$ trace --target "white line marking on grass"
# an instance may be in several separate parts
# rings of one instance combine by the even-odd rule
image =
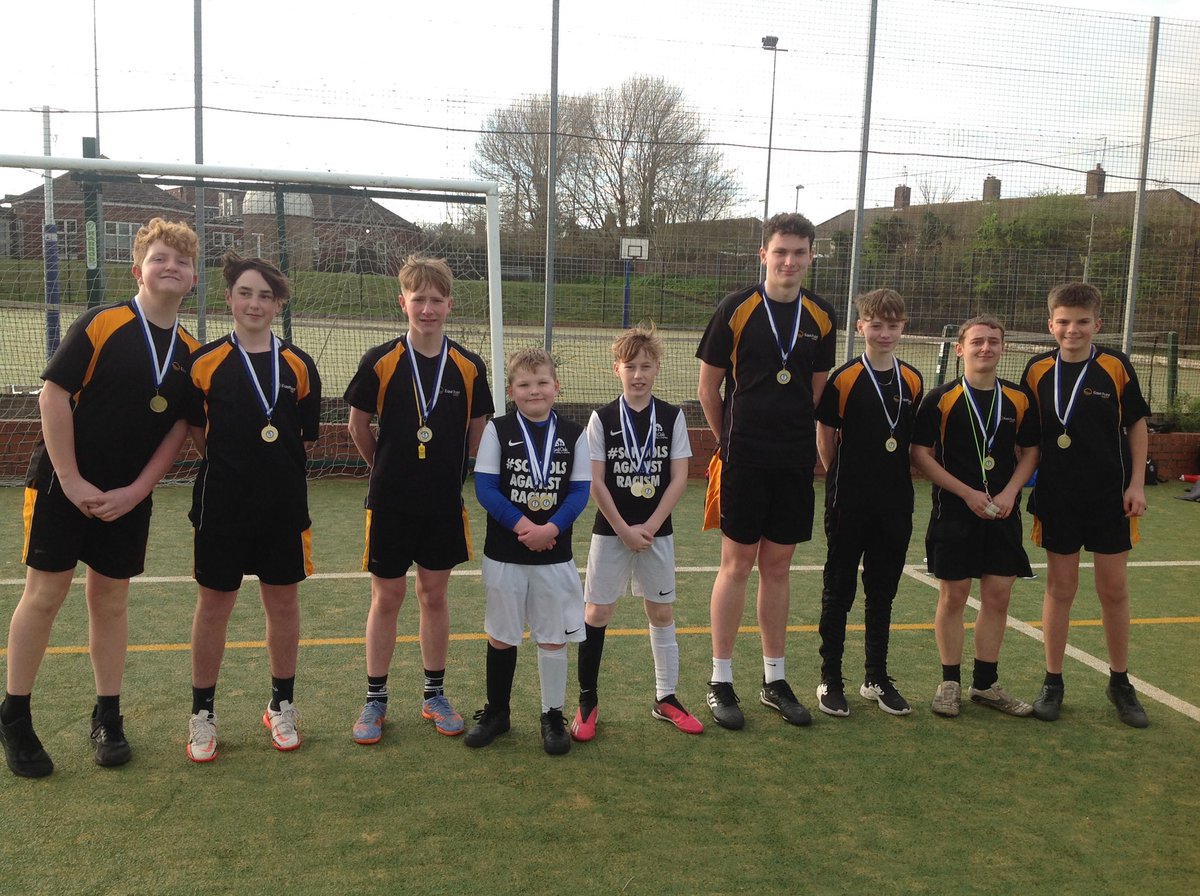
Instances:
[[[132,579],[130,584],[173,584],[193,582],[193,576],[140,576]],[[1183,560],[1179,561],[1152,561],[1130,562],[1126,565],[1131,568],[1142,567],[1156,568],[1167,567],[1191,567],[1200,566],[1200,560]],[[344,572],[317,573],[308,577],[312,580],[368,579],[369,574],[361,571],[346,571]],[[720,566],[707,565],[703,566],[681,566],[676,568],[677,573],[717,573]],[[823,571],[823,565],[792,565],[789,571],[808,573]],[[452,571],[452,577],[480,577],[480,569],[457,569]],[[24,586],[24,578],[2,578],[0,586]],[[82,576],[72,579],[72,585],[83,585],[85,580]],[[1095,564],[1081,561],[1080,568],[1091,568]],[[1030,564],[1035,569],[1045,569],[1047,564]],[[256,577],[247,574],[246,581],[256,581]],[[908,568],[914,573],[920,573],[919,569],[914,566]],[[577,567],[581,575],[586,571],[585,567]]]
[[[1129,679],[1140,693],[1200,723],[1200,708],[1184,701],[1144,680],[1131,675]],[[1065,650],[1066,655],[1105,675],[1110,672],[1106,662],[1068,643]],[[1044,642],[1044,636],[1041,630],[1015,617],[1007,616],[1006,626],[1039,642]],[[905,571],[907,575],[934,588],[939,588],[938,580],[917,567],[909,566]],[[1195,562],[1172,563],[1147,562],[1129,565],[1151,566],[1200,565]],[[967,604],[978,612],[981,604],[976,597],[968,597]]]

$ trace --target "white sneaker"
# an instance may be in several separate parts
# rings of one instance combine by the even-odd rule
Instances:
[[[263,716],[263,724],[270,729],[273,745],[278,751],[289,751],[298,748],[301,744],[301,738],[297,729],[299,715],[295,707],[291,702],[285,700],[280,702],[280,710],[276,711],[270,709],[269,705]]]
[[[216,723],[215,715],[205,710],[201,710],[191,717],[189,721],[189,737],[186,749],[188,758],[194,762],[200,763],[209,762],[216,758],[218,750]]]

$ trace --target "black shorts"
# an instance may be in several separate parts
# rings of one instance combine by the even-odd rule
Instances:
[[[814,517],[814,499],[813,470],[804,468],[772,469],[726,463],[721,466],[720,499],[720,527],[724,535],[741,544],[757,544],[762,538],[782,545],[793,545],[811,540]]]
[[[24,515],[25,548],[22,559],[28,567],[47,572],[72,571],[80,561],[100,574],[113,579],[128,579],[143,573],[152,508],[152,497],[148,497],[123,516],[110,522],[87,517],[68,501],[56,479],[47,493],[28,486],[25,490]]]
[[[1019,511],[1015,508],[1007,519],[986,520],[973,516],[946,515],[931,519],[926,538],[927,564],[930,574],[941,580],[953,581],[971,578],[980,578],[985,575],[1029,577],[1033,574],[1022,543],[1023,529]]]
[[[368,509],[366,517],[366,543],[362,568],[379,578],[402,578],[414,563],[427,570],[448,570],[471,558],[469,522],[465,508],[459,516],[428,515],[424,516],[400,513],[384,509],[376,510]]]
[[[230,592],[239,590],[244,574],[255,574],[263,584],[282,586],[296,584],[312,574],[311,545],[311,528],[298,533],[271,529],[267,522],[259,529],[206,525],[194,532],[194,577],[199,585],[217,591]]]
[[[1123,515],[1059,512],[1051,514],[1046,518],[1034,513],[1031,537],[1033,543],[1052,553],[1070,555],[1085,549],[1095,554],[1119,554],[1129,551],[1140,539],[1137,517],[1130,519]]]

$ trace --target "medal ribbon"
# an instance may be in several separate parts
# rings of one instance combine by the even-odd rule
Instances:
[[[893,356],[893,371],[900,398],[896,415],[894,419],[889,412],[886,401],[874,370],[868,362],[865,352],[861,358],[862,364],[868,372],[870,380],[874,386],[884,411],[892,436],[900,419],[900,406],[902,406],[903,392],[903,387],[898,360]]]
[[[653,399],[650,404],[649,429],[646,439],[642,443],[638,439],[636,430],[628,404],[622,395],[620,399],[620,417],[622,434],[626,455],[634,464],[633,474],[650,474],[656,430],[656,414]]]
[[[1074,384],[1065,412],[1061,411],[1061,379],[1060,375],[1061,365],[1061,351],[1056,355],[1054,373],[1054,406],[1055,414],[1065,432],[1070,418],[1073,412],[1073,407],[1080,391],[1089,366],[1095,355],[1095,346],[1092,346],[1090,354]]]
[[[420,418],[420,425],[424,426],[435,407],[440,396],[440,390],[448,356],[448,340],[444,335],[432,397],[427,400],[414,351],[406,338],[405,345],[412,373],[417,410]]]
[[[152,364],[154,375],[154,384],[156,392],[159,390],[164,380],[172,358],[178,337],[178,315],[172,327],[172,338],[165,357],[160,363],[155,342],[151,334],[148,322],[135,296],[132,302],[135,313],[141,324],[145,341],[152,359]]]
[[[783,368],[786,368],[789,356],[796,344],[800,326],[800,321],[803,311],[803,306],[799,295],[796,300],[797,306],[790,340],[786,351],[780,337],[771,307],[771,301],[767,296],[765,282],[760,285],[759,291],[763,298],[768,321],[781,355]]]
[[[997,403],[1001,388],[998,380],[992,394],[992,402],[988,417],[994,424],[990,435],[984,419],[981,414],[970,387],[964,375],[962,382],[964,391],[975,422],[978,422],[978,432],[975,425],[970,426],[980,467],[985,492],[987,492],[988,478],[985,458],[991,454],[993,444],[999,429],[1001,415]],[[982,448],[979,441],[980,433],[985,438]]]
[[[236,337],[236,333],[230,333],[230,340],[237,347],[249,378],[254,387],[269,424],[277,403],[280,390],[280,359],[279,342],[272,332],[270,336],[272,361],[271,399],[269,403],[249,356],[247,352]]]
[[[527,457],[529,461],[531,477],[538,488],[544,488],[548,480],[551,467],[552,454],[557,432],[556,415],[552,410],[546,428],[546,439],[542,459],[537,459],[537,452],[530,431],[526,425],[524,417],[518,411],[517,418],[525,443]]]

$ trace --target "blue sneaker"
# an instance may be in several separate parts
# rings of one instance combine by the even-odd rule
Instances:
[[[464,721],[460,714],[454,710],[445,695],[438,695],[423,701],[421,713],[423,718],[433,721],[436,729],[439,733],[448,736],[456,736],[463,733],[465,725]]]
[[[355,742],[362,745],[369,745],[377,743],[381,740],[386,714],[387,704],[377,701],[369,701],[365,705],[359,718],[353,727],[352,735]]]

